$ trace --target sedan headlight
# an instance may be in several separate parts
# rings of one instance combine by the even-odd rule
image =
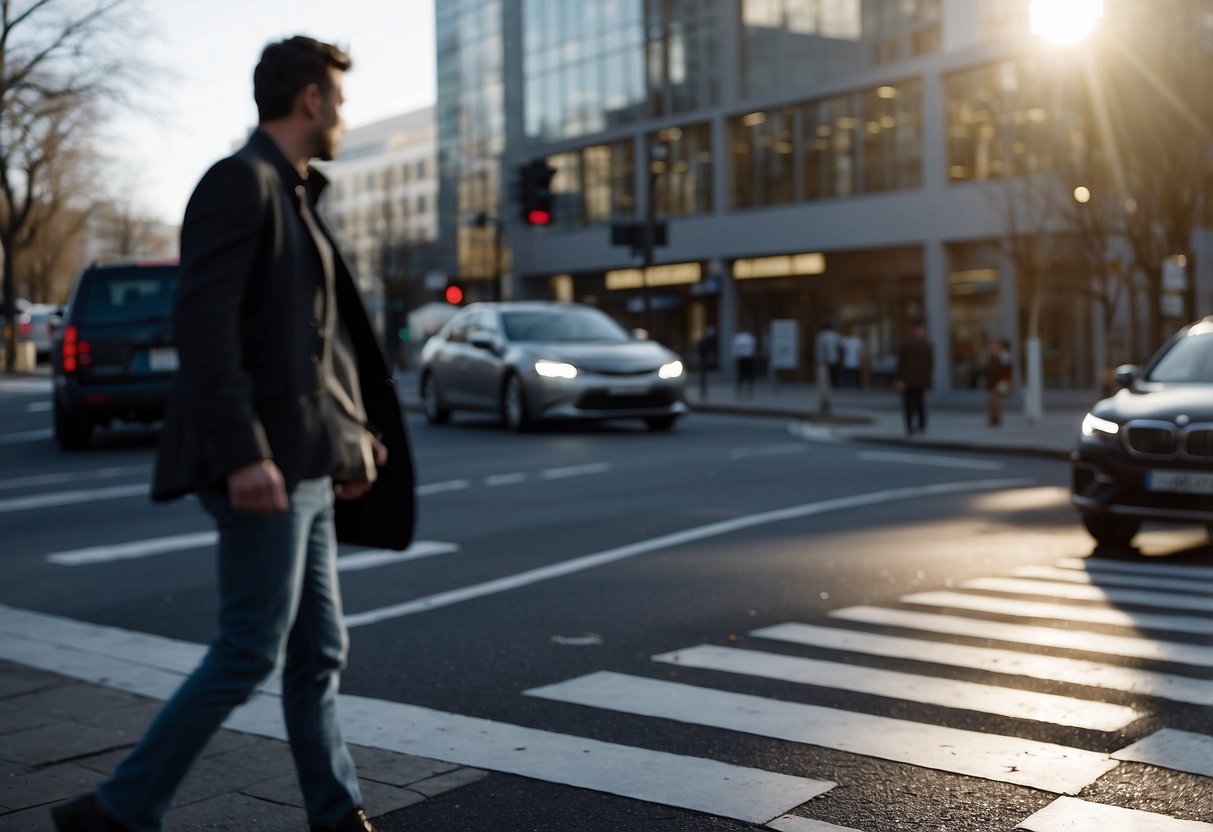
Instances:
[[[675,360],[662,366],[659,370],[658,374],[661,379],[672,379],[680,377],[683,373],[683,365],[681,361]]]
[[[537,374],[547,378],[555,378],[572,379],[577,376],[577,369],[572,365],[567,363],[541,359],[536,361],[534,367]]]
[[[1109,439],[1118,435],[1120,428],[1118,423],[1098,417],[1089,412],[1082,421],[1081,432],[1084,437]]]

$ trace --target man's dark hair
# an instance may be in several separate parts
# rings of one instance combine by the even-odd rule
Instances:
[[[329,70],[348,71],[352,64],[349,55],[335,46],[304,36],[296,36],[289,39],[270,44],[264,49],[254,73],[254,96],[261,123],[286,117],[292,111],[297,94],[310,84],[317,84],[322,92],[326,93],[333,87]]]

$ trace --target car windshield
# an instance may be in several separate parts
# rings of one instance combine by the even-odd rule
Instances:
[[[91,273],[82,287],[83,295],[74,302],[78,308],[77,322],[95,324],[118,324],[169,321],[178,280],[178,268],[173,266],[137,267],[98,270]]]
[[[561,309],[557,310],[537,310],[505,312],[502,316],[506,336],[510,341],[533,342],[575,342],[618,343],[630,340],[627,332],[618,324],[603,313],[589,309]]]
[[[1148,374],[1147,381],[1170,383],[1213,383],[1213,324],[1200,324],[1190,329],[1187,335],[1176,342],[1161,358]]]

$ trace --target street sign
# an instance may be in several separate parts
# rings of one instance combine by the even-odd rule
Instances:
[[[770,322],[770,354],[771,368],[775,370],[794,370],[799,368],[799,322],[793,319],[777,319]]]

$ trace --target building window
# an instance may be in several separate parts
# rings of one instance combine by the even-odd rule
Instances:
[[[730,120],[729,127],[733,152],[734,208],[745,208],[789,203],[794,199],[793,140],[794,111],[791,107],[775,110],[754,112]]]
[[[712,192],[713,167],[712,162],[710,124],[699,124],[665,129],[649,137],[649,145],[661,147],[664,151],[661,162],[663,168],[656,184],[657,212],[663,216],[686,216],[711,213],[713,209]]]

